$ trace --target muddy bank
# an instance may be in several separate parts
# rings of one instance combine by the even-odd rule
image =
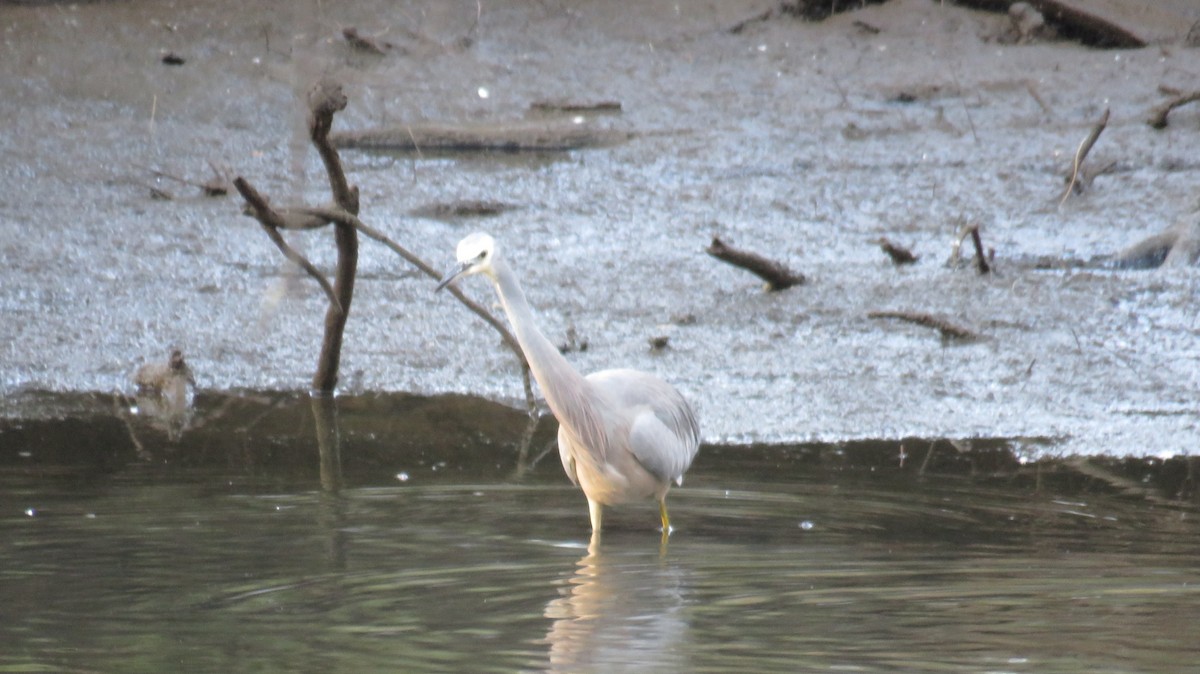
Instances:
[[[217,472],[267,484],[275,481],[325,483],[330,470],[336,471],[338,485],[373,486],[459,484],[502,477],[516,484],[532,477],[563,486],[555,437],[556,425],[548,415],[531,423],[527,414],[482,398],[458,395],[367,394],[337,398],[335,420],[340,433],[335,466],[329,466],[319,439],[316,412],[306,394],[239,392],[198,395],[185,419],[164,419],[133,398],[94,394],[38,394],[19,397],[20,419],[0,419],[0,475],[41,475],[57,479],[93,481],[152,472],[176,478]],[[1055,443],[1053,438],[978,438],[966,441],[907,437],[898,439],[796,444],[705,445],[698,461],[698,472],[714,472],[734,453],[750,452],[760,457],[756,473],[739,473],[739,479],[772,481],[782,465],[832,483],[870,474],[947,479],[959,478],[1005,490],[1119,495],[1152,504],[1200,503],[1196,457],[1139,460],[1110,457],[1044,457]]]
[[[1200,439],[1200,348],[1195,267],[1125,272],[1094,263],[1193,214],[1200,167],[1194,158],[1200,111],[1181,106],[1164,130],[1145,124],[1167,87],[1186,91],[1200,68],[1200,51],[1177,42],[1130,50],[1097,50],[1059,41],[1004,44],[1009,18],[921,0],[897,0],[813,24],[786,17],[745,23],[772,3],[607,3],[436,3],[297,3],[269,16],[241,3],[119,3],[1,7],[0,109],[11,127],[0,141],[6,161],[0,169],[1,392],[10,417],[27,391],[123,391],[137,366],[178,346],[189,356],[201,391],[303,390],[315,366],[323,304],[320,288],[288,268],[235,198],[210,198],[153,171],[204,181],[217,166],[247,177],[281,201],[327,199],[320,167],[302,135],[302,92],[323,72],[344,80],[350,100],[340,130],[525,121],[538,100],[617,101],[602,125],[628,140],[598,148],[536,155],[346,151],[347,173],[361,191],[362,217],[434,264],[449,264],[457,239],[484,228],[504,244],[552,341],[565,342],[570,329],[590,346],[569,356],[585,372],[617,365],[656,371],[696,400],[707,442],[834,442],[870,438],[1050,438],[1042,452],[1166,456],[1193,451]],[[470,393],[513,404],[523,397],[516,363],[491,330],[383,248],[365,245],[342,359],[343,392]],[[714,235],[736,246],[767,252],[809,280],[783,292],[763,293],[758,280],[703,253]],[[1059,205],[1071,156],[1105,107],[1112,116],[1091,158],[1116,164],[1084,192]],[[995,257],[991,275],[944,265],[964,222],[976,222]],[[967,344],[948,343],[924,326],[871,319],[872,312],[918,312],[941,316],[984,337]],[[512,205],[480,216],[442,217],[424,207],[461,201]],[[321,268],[333,264],[328,232],[296,235],[296,243]],[[345,26],[398,45],[384,53],[365,53],[343,38]],[[916,252],[918,263],[895,268],[875,243],[883,236]],[[670,347],[652,350],[648,342],[664,335]],[[485,286],[467,290],[490,304]]]

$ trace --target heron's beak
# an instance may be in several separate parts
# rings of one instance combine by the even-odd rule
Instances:
[[[438,284],[434,291],[435,292],[441,291],[445,287],[451,283],[467,271],[470,266],[470,263],[460,263],[460,264],[445,274]]]

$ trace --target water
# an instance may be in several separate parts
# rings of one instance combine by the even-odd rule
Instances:
[[[222,400],[200,396],[196,418],[215,419],[174,440],[134,419],[127,428],[102,415],[0,424],[0,672],[337,672],[341,671],[786,672],[1197,672],[1200,614],[1200,523],[1192,460],[1019,462],[999,440],[962,454],[945,442],[916,444],[861,443],[853,446],[705,446],[685,485],[669,497],[677,532],[662,546],[653,505],[610,510],[604,540],[589,547],[586,503],[566,481],[553,451],[538,460],[554,424],[541,424],[518,472],[519,414],[468,399],[344,400],[341,410],[343,473],[334,481],[319,468],[306,401],[285,396]],[[386,435],[374,426],[415,428],[425,418],[426,434]]]

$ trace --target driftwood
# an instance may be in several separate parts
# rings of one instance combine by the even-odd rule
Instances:
[[[388,128],[369,129],[332,134],[331,140],[337,148],[401,151],[468,152],[551,152],[612,145],[627,140],[631,134],[589,124],[577,124],[570,121],[548,120],[473,125],[417,124]]]
[[[544,100],[533,102],[530,106],[531,110],[539,112],[570,113],[616,113],[622,111],[622,105],[619,101],[607,100],[583,102],[568,100]]]
[[[1200,215],[1194,214],[1189,219],[1181,221],[1161,232],[1151,236],[1119,252],[1113,260],[1116,267],[1128,269],[1147,269],[1168,266],[1192,265],[1200,261]]]
[[[961,229],[952,249],[950,261],[951,266],[957,266],[961,260],[961,247],[964,240],[970,235],[974,247],[976,268],[979,274],[986,274],[992,271],[989,259],[994,256],[994,251],[990,254],[985,255],[979,224],[965,224]]]
[[[926,327],[936,329],[944,340],[975,341],[982,339],[981,335],[971,330],[954,324],[945,319],[926,313],[903,311],[873,311],[868,313],[868,318],[879,319],[896,319]]]
[[[1091,181],[1095,176],[1108,170],[1110,166],[1089,174],[1082,173],[1082,165],[1086,157],[1106,127],[1110,116],[1110,110],[1106,108],[1101,118],[1092,128],[1080,145],[1074,157],[1071,171],[1068,177],[1068,184],[1060,200],[1060,205],[1066,201],[1068,197],[1077,191],[1081,191],[1084,187],[1089,186]]]
[[[919,258],[909,250],[903,247],[896,245],[885,237],[881,237],[877,242],[881,248],[889,257],[896,266],[911,264],[915,263]]]
[[[805,283],[806,279],[803,275],[792,271],[782,264],[768,259],[755,253],[734,248],[724,243],[718,237],[714,236],[710,245],[705,249],[708,254],[722,261],[747,270],[766,281],[766,290],[771,291],[777,291]]]
[[[1027,4],[1033,7],[1060,36],[1078,41],[1089,46],[1105,48],[1138,48],[1146,46],[1146,42],[1128,28],[1114,23],[1094,13],[1086,11],[1066,0],[1026,0]],[[1013,0],[956,0],[957,4],[973,8],[1002,13],[1008,13]]]
[[[1147,123],[1153,128],[1158,129],[1166,128],[1168,124],[1168,116],[1171,111],[1180,106],[1200,100],[1200,90],[1188,93],[1178,95],[1172,99],[1154,108],[1151,116]]]

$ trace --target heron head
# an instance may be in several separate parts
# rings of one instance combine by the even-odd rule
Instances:
[[[474,233],[467,236],[460,241],[457,247],[456,253],[458,264],[443,277],[434,292],[439,291],[459,277],[481,273],[490,275],[492,271],[492,262],[495,256],[496,246],[494,239],[486,233]]]

